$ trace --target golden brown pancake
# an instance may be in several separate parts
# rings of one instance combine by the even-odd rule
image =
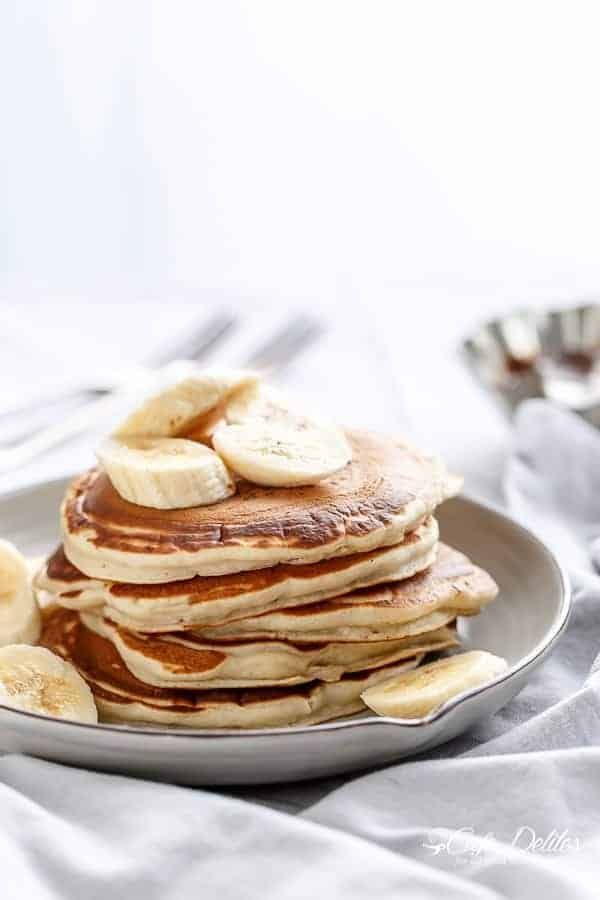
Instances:
[[[251,687],[299,684],[314,680],[336,681],[346,673],[375,668],[422,653],[445,649],[458,643],[455,630],[447,627],[404,639],[382,641],[308,644],[277,640],[237,640],[213,642],[202,639],[189,632],[153,635],[141,635],[122,628],[95,613],[83,612],[79,616],[83,625],[111,642],[129,671],[145,684],[158,687],[196,689]]]
[[[436,560],[430,568],[406,580],[366,588],[317,603],[301,605],[244,619],[230,624],[201,629],[201,635],[212,640],[246,637],[254,639],[275,638],[300,642],[357,641],[382,640],[417,634],[429,629],[441,627],[459,615],[473,615],[497,596],[498,588],[492,578],[460,552],[440,543]]]
[[[104,614],[119,624],[136,631],[163,632],[218,624],[300,603],[315,602],[372,584],[408,577],[430,565],[435,556],[438,532],[436,521],[430,517],[417,530],[410,533],[401,544],[300,566],[285,564],[245,573],[194,578],[162,585],[139,585],[90,579],[73,566],[59,547],[35,578],[36,588],[64,606],[75,609],[101,608]]]
[[[143,683],[128,671],[111,642],[83,626],[76,612],[57,608],[46,614],[41,643],[64,658],[70,660],[90,685],[102,720],[118,722],[141,722],[197,728],[254,728],[312,724],[365,709],[359,695],[365,688],[417,665],[423,657],[418,656],[377,669],[345,675],[338,681],[329,683],[314,681],[299,686],[221,690],[187,690],[151,687]]]
[[[134,583],[162,583],[200,576],[212,576],[269,567],[282,563],[304,564],[396,544],[421,523],[456,487],[440,461],[422,455],[401,441],[364,432],[348,432],[354,458],[344,469],[315,486],[291,488],[264,488],[242,481],[235,496],[214,505],[184,509],[160,510],[134,505],[120,498],[105,474],[95,468],[73,481],[63,503],[61,515],[65,553],[71,562],[89,577]]]

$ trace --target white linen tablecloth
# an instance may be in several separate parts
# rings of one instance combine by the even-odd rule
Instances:
[[[570,626],[555,652],[516,699],[467,734],[421,758],[359,777],[225,791],[189,789],[83,771],[18,756],[0,758],[0,843],[3,899],[104,898],[111,892],[131,898],[305,898],[315,896],[352,900],[365,897],[458,898],[597,898],[600,850],[600,696],[600,580],[591,561],[600,559],[600,514],[596,486],[600,480],[600,435],[573,416],[535,400],[520,410],[512,452],[503,472],[508,507],[559,551],[572,573],[576,603]]]

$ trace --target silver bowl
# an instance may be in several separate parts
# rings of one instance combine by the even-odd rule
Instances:
[[[487,322],[463,342],[463,352],[470,368],[478,381],[499,400],[506,411],[511,415],[523,400],[535,397],[543,397],[554,401],[576,412],[595,426],[600,427],[600,304],[585,304],[574,307],[542,312],[531,310],[517,311]]]

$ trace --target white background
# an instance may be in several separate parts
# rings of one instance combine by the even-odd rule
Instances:
[[[600,155],[598,5],[574,2],[321,2],[94,0],[5,0],[0,6],[0,293],[3,305],[0,375],[5,401],[53,376],[75,377],[125,356],[139,356],[168,329],[185,327],[186,306],[234,304],[256,325],[255,310],[283,312],[292,306],[316,310],[328,320],[333,335],[294,377],[311,393],[329,393],[345,417],[394,426],[399,419],[425,443],[440,446],[458,466],[488,468],[485,450],[497,454],[505,434],[501,419],[471,384],[456,359],[457,340],[487,314],[515,306],[568,302],[599,293]]]

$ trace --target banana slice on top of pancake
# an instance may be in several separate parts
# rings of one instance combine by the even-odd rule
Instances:
[[[287,422],[277,422],[254,420],[245,423],[218,427],[213,436],[213,445],[230,468],[248,481],[264,486],[287,487],[316,484],[344,467],[351,460],[351,451],[343,432],[335,426],[311,420],[290,417]]]
[[[17,709],[52,717],[96,724],[99,718],[91,690],[72,664],[62,659],[51,651],[43,647],[15,644],[0,648],[0,703]]]
[[[234,494],[236,489],[234,481],[222,460],[213,450],[198,442],[180,438],[129,437],[125,438],[108,438],[98,447],[97,456],[115,489],[124,499],[137,505],[159,509],[174,509],[214,504]]]
[[[369,688],[360,695],[364,703],[379,715],[408,719],[426,716],[450,699],[470,689],[491,681],[507,669],[507,661],[486,651],[469,651],[437,660]]]
[[[29,567],[26,560],[12,543],[0,539],[0,647],[8,644],[25,643],[33,643],[38,640],[41,628],[41,620],[39,608],[32,589]]]
[[[202,475],[192,467],[193,474],[190,483],[180,485],[174,472],[181,475],[181,466],[157,465],[144,477],[141,471],[143,458],[129,451],[141,450],[158,458],[179,455],[183,458],[194,455],[187,445],[135,446],[130,443],[142,438],[165,439],[192,439],[195,443],[211,445],[223,461],[239,476],[258,485],[281,487],[315,484],[344,467],[352,459],[350,446],[342,430],[334,424],[296,413],[272,390],[265,391],[256,373],[232,371],[228,373],[208,373],[189,376],[159,391],[149,398],[115,430],[112,442],[101,448],[98,455],[114,486],[123,498],[139,504],[156,508],[180,508],[217,502],[231,495],[233,482],[220,460],[206,456]]]
[[[113,436],[117,438],[144,437],[189,437],[193,431],[202,434],[204,425],[221,416],[225,403],[232,399],[237,393],[258,383],[260,376],[254,372],[242,370],[216,372],[208,371],[190,375],[160,388],[140,405],[115,429]]]
[[[213,446],[231,469],[246,480],[263,486],[286,487],[314,485],[343,468],[353,458],[350,445],[342,429],[332,422],[298,413],[277,392],[254,385],[238,393],[225,407],[225,421],[216,428],[212,436]]]

